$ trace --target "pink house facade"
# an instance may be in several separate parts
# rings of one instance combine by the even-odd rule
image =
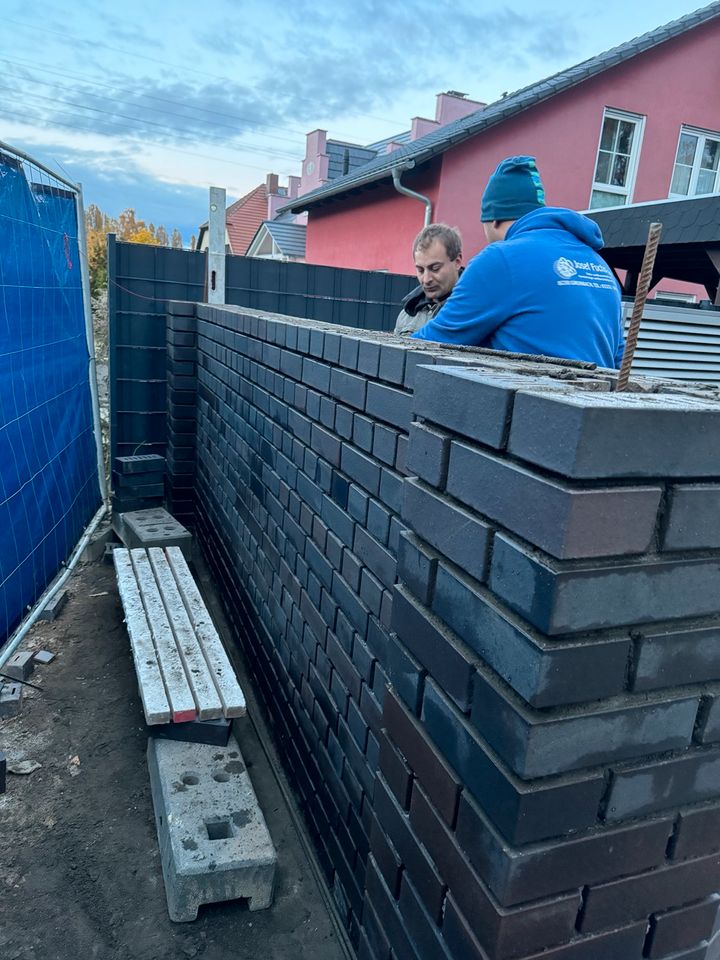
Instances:
[[[402,184],[427,197],[432,205],[432,222],[448,222],[461,230],[466,258],[475,254],[485,243],[479,216],[481,196],[488,178],[501,158],[515,154],[536,155],[549,204],[583,210],[720,192],[720,3],[715,3],[674,23],[486,107],[430,133],[351,173],[292,202],[293,211],[308,210],[306,261],[312,263],[403,273],[412,273],[411,243],[424,221],[425,207],[421,202],[401,194],[393,187],[392,166],[398,165]]]

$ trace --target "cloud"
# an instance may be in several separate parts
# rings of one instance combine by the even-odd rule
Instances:
[[[188,244],[192,233],[197,234],[198,226],[207,219],[208,194],[205,188],[184,186],[165,182],[147,173],[133,160],[131,151],[118,150],[111,155],[98,151],[69,148],[65,143],[43,144],[42,152],[45,156],[52,157],[58,169],[62,170],[69,179],[82,181],[85,206],[94,203],[110,216],[116,217],[126,208],[133,207],[138,217],[157,226],[163,224],[170,234],[174,228],[179,229]],[[27,150],[31,155],[38,151],[29,144]]]
[[[558,60],[570,56],[577,39],[576,29],[563,13],[537,10],[529,14],[510,6],[485,12],[467,0],[446,8],[437,0],[415,0],[410,4],[389,5],[383,0],[356,0],[320,10],[314,0],[295,0],[285,22],[276,27],[277,42],[259,82],[267,97],[274,90],[283,104],[277,106],[288,115],[313,123],[320,115],[328,119],[391,110],[394,102],[419,90],[456,88],[462,77],[472,76],[475,87],[467,90],[471,97],[482,97],[484,80],[502,63],[524,71],[538,64],[538,79],[558,67]]]
[[[106,73],[106,82],[94,83],[68,80],[60,89],[55,83],[38,80],[34,72],[16,67],[12,73],[6,72],[0,82],[0,92],[9,94],[0,98],[0,112],[17,119],[15,104],[22,104],[22,114],[29,124],[58,123],[77,131],[113,136],[123,139],[169,145],[204,145],[243,146],[247,151],[267,153],[266,145],[248,143],[248,137],[266,132],[269,126],[284,124],[285,110],[269,102],[262,92],[247,85],[216,81],[198,84],[150,78],[137,78]],[[301,157],[303,144],[301,135],[273,135],[272,152],[285,159]]]

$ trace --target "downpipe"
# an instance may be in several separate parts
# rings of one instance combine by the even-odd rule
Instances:
[[[414,161],[408,161],[392,167],[392,178],[394,187],[399,193],[422,202],[425,206],[424,227],[426,227],[432,222],[432,202],[428,197],[406,187],[401,182],[401,173],[412,169],[416,166]]]

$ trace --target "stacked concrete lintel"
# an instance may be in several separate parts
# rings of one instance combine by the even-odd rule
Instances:
[[[458,958],[617,958],[714,956],[720,942],[713,940],[720,888],[720,624],[720,404],[685,394],[612,394],[603,382],[567,385],[437,366],[419,371],[413,404],[419,419],[411,429],[403,506],[405,524],[393,610],[394,639],[378,777],[364,924],[371,953],[384,960],[389,923],[428,948],[417,955]]]
[[[196,456],[197,333],[196,332],[195,303],[171,302],[168,307],[167,322],[167,389],[168,431],[167,456],[167,503],[170,513],[184,525],[192,527],[194,520],[194,499]]]

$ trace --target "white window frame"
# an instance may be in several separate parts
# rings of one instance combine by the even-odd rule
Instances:
[[[588,209],[600,210],[610,208],[610,206],[602,207],[593,207],[593,195],[595,191],[614,194],[618,195],[618,203],[612,206],[626,206],[632,202],[643,139],[646,116],[618,109],[606,107],[603,112],[594,159],[593,181],[591,187]],[[636,128],[629,162],[627,179],[625,187],[619,187],[599,182],[594,179],[601,147],[604,124],[607,119],[617,119],[634,123]]]
[[[700,168],[700,163],[705,139],[710,139],[720,142],[720,132],[686,125],[681,125],[678,136],[669,189],[668,198],[675,199],[689,199],[694,197],[711,196],[720,193],[720,166],[716,174],[715,190],[710,194],[700,194],[695,192]],[[698,144],[691,172],[688,193],[684,194],[671,192],[672,182],[677,164],[681,139],[684,134],[695,136],[703,140],[703,145]]]

